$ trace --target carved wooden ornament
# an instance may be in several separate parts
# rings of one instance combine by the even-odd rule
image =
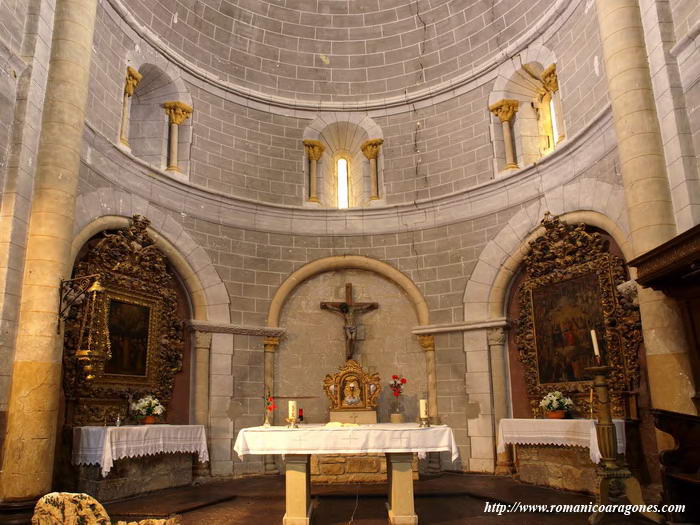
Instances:
[[[595,364],[590,329],[596,330],[603,362],[613,368],[609,378],[613,414],[617,417],[634,414],[634,405],[640,377],[638,353],[642,338],[639,311],[631,299],[618,291],[617,286],[627,280],[624,262],[618,257],[609,253],[607,243],[600,234],[586,232],[584,224],[570,225],[547,213],[542,221],[546,233],[530,242],[530,249],[524,260],[526,275],[519,292],[520,313],[515,334],[520,359],[523,366],[530,405],[535,416],[539,413],[539,402],[548,392],[558,390],[571,397],[579,414],[589,414],[591,378],[584,369]]]
[[[376,408],[381,388],[379,374],[367,374],[355,360],[348,360],[339,370],[336,374],[327,374],[324,380],[324,390],[331,402],[330,410],[344,410],[371,409]]]
[[[114,421],[117,415],[125,419],[129,398],[136,400],[147,394],[154,394],[166,408],[172,396],[175,374],[182,369],[183,327],[176,314],[177,300],[173,276],[166,266],[166,258],[147,233],[148,219],[135,214],[129,227],[113,233],[104,232],[102,237],[86,254],[74,269],[74,278],[97,273],[104,290],[97,298],[103,317],[93,331],[98,343],[109,354],[107,361],[97,364],[94,381],[86,381],[85,375],[76,359],[76,354],[86,302],[73,308],[66,322],[63,360],[64,374],[64,387],[67,403],[67,424],[72,425],[100,424]]]

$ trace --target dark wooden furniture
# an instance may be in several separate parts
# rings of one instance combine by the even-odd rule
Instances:
[[[669,434],[675,439],[676,449],[661,451],[660,458],[662,469],[664,492],[664,499],[666,504],[682,504],[686,505],[685,513],[674,513],[673,520],[685,523],[700,523],[700,417],[658,409],[653,409],[652,413],[655,420],[655,426],[660,430]]]

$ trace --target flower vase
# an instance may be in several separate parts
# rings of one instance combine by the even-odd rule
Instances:
[[[390,422],[395,424],[404,422],[404,415],[401,410],[401,404],[398,398],[397,398],[392,401],[390,413]]]
[[[271,425],[271,420],[270,422],[271,416],[271,411],[269,410],[265,410],[265,416],[264,420],[263,427],[270,427]]]
[[[145,415],[141,420],[141,424],[154,424],[156,421],[156,417],[153,415]]]
[[[546,418],[551,419],[564,419],[566,416],[566,410],[550,410],[545,412],[545,414]]]

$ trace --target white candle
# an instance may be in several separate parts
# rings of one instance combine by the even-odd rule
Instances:
[[[291,420],[292,418],[296,419],[297,409],[297,402],[294,400],[290,400],[288,403],[288,416]]]
[[[593,345],[594,352],[596,357],[600,359],[600,353],[598,345],[597,338],[595,330],[591,330],[591,337]]]
[[[427,404],[427,400],[423,399],[422,399],[420,400],[419,401],[419,408],[420,418],[423,419],[429,418],[428,417]]]

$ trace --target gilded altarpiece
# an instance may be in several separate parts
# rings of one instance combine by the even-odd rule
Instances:
[[[91,247],[74,268],[73,278],[97,274],[102,290],[71,309],[65,323],[65,332],[63,362],[66,403],[66,422],[69,426],[114,423],[118,415],[123,421],[128,415],[128,402],[153,393],[166,407],[172,397],[175,374],[182,369],[183,343],[183,326],[177,315],[177,296],[174,286],[174,277],[167,267],[166,258],[147,233],[148,219],[135,214],[129,227],[115,232],[107,232]],[[88,339],[91,345],[91,356],[102,356],[87,361],[78,358]]]
[[[591,329],[596,331],[603,362],[612,367],[610,379],[612,409],[615,417],[636,417],[636,397],[640,376],[638,354],[642,339],[639,312],[631,298],[619,292],[617,287],[628,279],[623,260],[608,251],[608,242],[598,233],[589,233],[583,224],[570,225],[547,213],[542,222],[546,232],[530,243],[530,248],[524,259],[525,277],[519,291],[520,313],[516,329],[516,343],[523,368],[530,406],[535,417],[540,414],[539,402],[547,392],[558,390],[572,398],[579,417],[588,417],[591,413],[590,396],[592,379],[584,370],[595,363]]]

